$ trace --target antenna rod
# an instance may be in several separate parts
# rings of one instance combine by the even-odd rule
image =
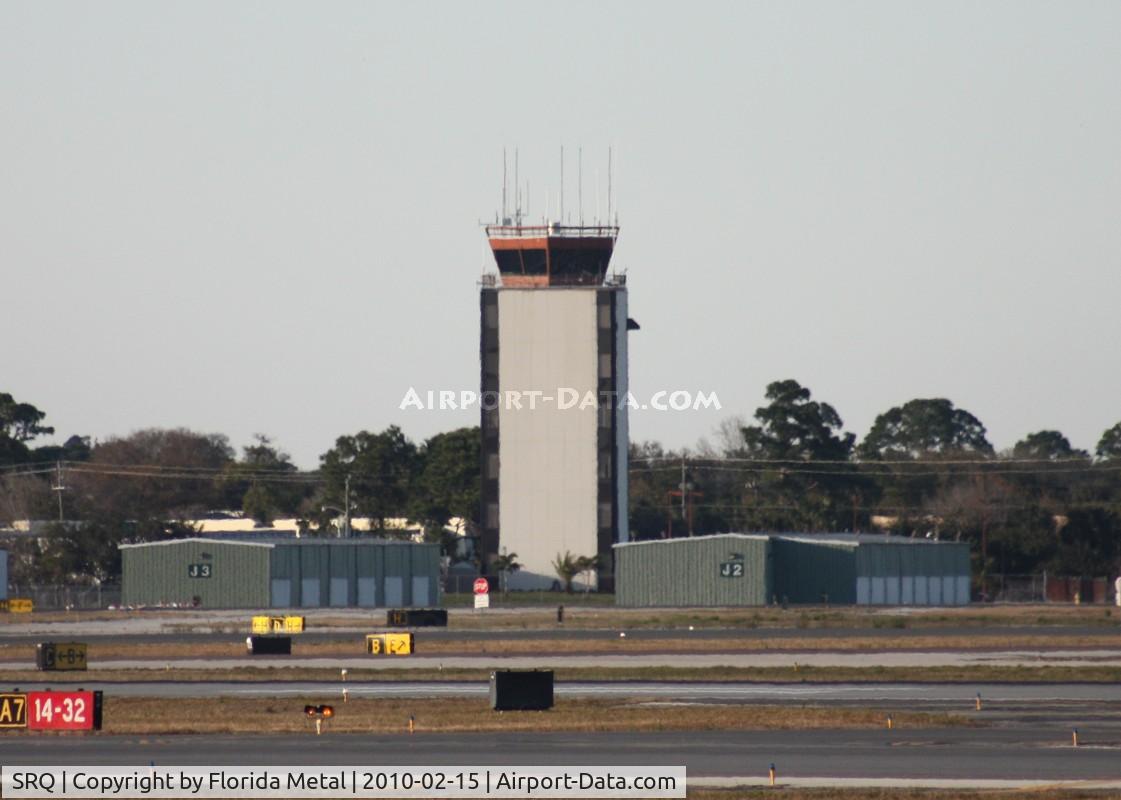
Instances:
[[[519,148],[515,147],[515,224],[520,225],[521,219],[520,184],[519,179]]]
[[[505,225],[507,216],[507,158],[506,147],[503,150],[503,173],[502,196],[502,224]]]
[[[599,193],[600,186],[599,183],[599,173],[597,168],[594,172],[594,192],[596,208],[595,211],[595,221],[597,227],[602,225],[600,213],[601,209],[600,205],[602,199]]]
[[[564,146],[561,144],[560,153],[560,183],[559,206],[559,221],[563,226],[564,220],[564,206],[563,202],[564,198]]]
[[[608,187],[607,210],[607,222],[610,227],[612,217],[612,149],[609,145],[608,154]]]
[[[578,149],[578,205],[579,225],[583,228],[582,199],[582,145]]]

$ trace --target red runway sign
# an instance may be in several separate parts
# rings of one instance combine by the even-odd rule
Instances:
[[[93,730],[100,729],[100,697],[96,697],[93,691],[41,691],[27,693],[27,728],[34,730]]]

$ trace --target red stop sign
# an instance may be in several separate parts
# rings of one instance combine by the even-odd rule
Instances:
[[[474,581],[473,588],[474,594],[489,594],[489,584],[486,578],[480,577]]]

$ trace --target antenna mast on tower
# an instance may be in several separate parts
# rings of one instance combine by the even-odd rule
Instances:
[[[608,152],[608,162],[607,213],[607,221],[610,226],[612,218],[612,149],[609,145]]]
[[[578,209],[579,225],[583,228],[584,220],[582,210],[582,145],[578,149]]]
[[[560,182],[559,205],[559,221],[563,226],[564,220],[564,146],[561,144],[560,153]]]

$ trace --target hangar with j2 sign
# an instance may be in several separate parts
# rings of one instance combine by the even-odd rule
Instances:
[[[781,602],[801,604],[914,605],[949,606],[970,603],[970,556],[968,543],[865,534],[731,534],[626,543],[615,545],[616,603],[625,606],[747,606]]]
[[[122,544],[122,604],[129,606],[167,606],[213,608],[413,607],[440,605],[441,598],[439,545],[374,539],[331,539],[223,540],[203,538],[188,538],[157,542]]]

